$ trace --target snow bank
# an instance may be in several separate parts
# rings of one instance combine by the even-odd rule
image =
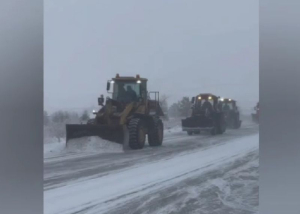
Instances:
[[[65,138],[60,138],[54,137],[53,133],[48,130],[50,129],[46,127],[44,130],[44,158],[50,158],[69,154],[70,153],[75,154],[77,153],[82,155],[102,153],[114,153],[123,152],[123,146],[109,141],[104,140],[98,137],[85,137],[83,138],[70,140],[68,144],[68,148],[66,148],[66,142]],[[164,131],[165,135],[172,134],[177,132],[181,132],[181,126],[177,124],[181,121],[178,119],[173,119],[166,122]],[[59,127],[58,129],[64,129],[60,127]]]
[[[66,140],[62,138],[59,142],[57,139],[53,138],[52,141],[48,142],[44,144],[44,158],[52,158],[62,156],[68,156],[68,154],[77,154],[81,156],[84,155],[90,155],[102,153],[118,153],[123,152],[123,146],[119,144],[104,140],[98,137],[84,137],[77,139],[73,139],[68,142],[68,147],[66,147]]]
[[[164,131],[164,135],[165,133],[166,135],[175,133],[180,132],[182,131],[182,127],[180,126],[176,126],[174,127],[165,129]]]
[[[82,153],[88,154],[88,153],[92,154],[97,153],[116,153],[123,152],[123,146],[119,144],[102,139],[98,137],[85,137],[77,139],[73,139],[68,142],[68,148],[66,148],[66,142],[65,138],[59,138],[49,138],[45,139],[44,148],[44,158],[59,156],[68,153],[79,153],[84,154]],[[175,126],[177,127],[169,128],[164,130],[165,135],[174,134],[172,133],[181,132],[181,126]]]
[[[46,143],[44,143],[44,157],[54,156],[63,152],[65,148],[65,140],[63,139],[60,141],[57,140],[59,139],[51,138],[53,139],[48,139],[48,142]]]
[[[111,141],[104,140],[98,137],[84,137],[77,139],[73,139],[68,142],[68,146],[67,150],[70,152],[77,152],[98,153],[103,152],[108,153],[123,152],[123,146],[119,144],[111,142]]]

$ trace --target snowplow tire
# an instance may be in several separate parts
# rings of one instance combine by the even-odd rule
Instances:
[[[136,150],[141,149],[144,147],[145,143],[145,138],[146,134],[145,133],[144,124],[142,120],[138,118],[133,118],[135,119],[131,119],[128,126],[129,136],[129,146],[132,150]]]
[[[241,127],[241,121],[237,120],[236,122],[235,120],[235,127],[233,128],[238,129]]]
[[[191,131],[187,131],[187,133],[189,136],[193,135],[193,132]]]
[[[224,133],[226,130],[227,126],[226,121],[222,120],[218,122],[216,128],[216,134],[220,134],[219,135]]]
[[[150,146],[153,147],[161,146],[163,141],[164,127],[162,121],[159,119],[154,119],[154,122],[153,127],[150,128],[148,135],[148,141]]]
[[[215,136],[217,133],[217,128],[215,127],[213,127],[210,132],[212,136]]]
[[[216,134],[223,134],[225,132],[224,129],[223,129],[221,124],[220,123],[216,129]]]

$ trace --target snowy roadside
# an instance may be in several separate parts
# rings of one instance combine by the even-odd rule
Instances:
[[[63,158],[64,156],[67,160],[70,156],[81,156],[97,154],[102,153],[112,153],[121,152],[123,151],[123,147],[121,145],[109,142],[98,137],[85,137],[78,139],[72,140],[72,143],[69,144],[68,148],[66,147],[66,143],[64,138],[59,141],[55,139],[54,138],[52,142],[44,144],[44,159],[54,158],[58,157]]]
[[[128,200],[132,200],[136,198],[141,197],[159,190],[176,184],[189,178],[202,175],[211,170],[222,169],[222,166],[247,155],[252,152],[258,151],[258,134],[251,136],[238,139],[226,144],[219,145],[207,150],[194,151],[193,153],[182,154],[178,156],[153,163],[146,164],[129,168],[125,170],[117,171],[102,177],[83,181],[70,183],[66,186],[61,187],[45,191],[44,197],[45,213],[52,214],[69,214],[78,212],[80,213],[93,214],[106,212],[110,210],[114,207],[126,204]]]
[[[229,213],[240,214],[258,214],[259,200],[259,151],[257,150],[241,158],[235,159],[231,163],[223,165],[221,169],[212,170],[199,176],[194,176],[168,187],[129,201],[122,205],[118,206],[104,214],[154,214],[158,213],[165,214],[175,214],[179,213],[194,214],[225,214]]]
[[[67,156],[66,158],[75,155],[81,156],[98,154],[103,153],[119,153],[124,151],[122,145],[116,144],[102,139],[98,137],[87,137],[79,139],[73,140],[70,148],[66,148],[66,141],[64,137],[59,139],[54,137],[48,137],[44,139],[44,159]],[[178,120],[171,120],[166,123],[164,132],[165,136],[172,135],[170,134],[181,132],[181,126],[178,125]]]

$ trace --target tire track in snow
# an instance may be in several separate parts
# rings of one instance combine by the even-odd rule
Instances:
[[[53,189],[45,192],[45,214],[69,214],[84,210],[84,213],[90,214],[95,213],[101,213],[109,210],[113,207],[128,200],[156,190],[173,184],[194,175],[203,173],[213,168],[217,168],[230,161],[244,156],[250,152],[258,149],[258,135],[249,137],[241,138],[230,143],[226,143],[203,151],[195,151],[191,153],[175,157],[168,160],[164,160],[154,163],[150,163],[133,168],[128,168],[127,170],[119,172],[113,172],[106,176],[85,181],[78,183],[71,183],[65,187]],[[93,207],[92,211],[85,209]]]

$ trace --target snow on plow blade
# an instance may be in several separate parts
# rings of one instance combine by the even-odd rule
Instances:
[[[67,147],[71,139],[81,138],[82,137],[86,137],[97,136],[103,139],[111,141],[118,143],[122,143],[124,134],[123,131],[122,126],[114,127],[109,126],[105,125],[84,124],[67,124],[66,127],[66,143]]]

